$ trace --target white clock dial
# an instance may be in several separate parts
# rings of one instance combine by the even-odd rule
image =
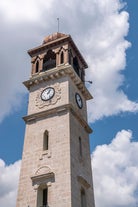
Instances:
[[[75,95],[76,102],[79,108],[81,109],[83,106],[82,98],[81,97],[77,92]]]
[[[41,98],[43,101],[47,101],[53,98],[53,97],[55,93],[55,92],[54,88],[51,87],[47,87],[47,88],[43,90],[41,94]]]

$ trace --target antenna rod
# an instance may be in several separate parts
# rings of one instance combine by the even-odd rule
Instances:
[[[90,83],[90,84],[94,83],[91,81],[84,81]]]
[[[59,31],[59,18],[57,18],[58,24],[58,33]]]

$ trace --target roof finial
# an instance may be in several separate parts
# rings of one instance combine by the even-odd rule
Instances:
[[[59,32],[59,18],[57,18],[58,24],[58,34]]]

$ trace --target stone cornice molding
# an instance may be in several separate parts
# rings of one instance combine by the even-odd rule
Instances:
[[[87,181],[82,175],[78,175],[80,176],[77,176],[78,181],[85,187],[87,188],[87,189],[91,187],[91,186]]]
[[[27,87],[28,90],[33,85],[35,85],[45,81],[54,80],[65,76],[69,76],[77,87],[81,92],[87,101],[93,98],[89,91],[88,90],[85,86],[84,84],[78,76],[74,70],[71,65],[59,65],[57,67],[44,72],[41,72],[32,76],[30,79],[22,83]]]
[[[51,182],[54,182],[54,179],[55,175],[53,171],[47,166],[42,166],[30,177],[32,181],[32,185],[33,184],[35,190],[37,190],[40,185],[46,185],[47,187],[51,186]]]
[[[49,172],[51,173],[43,174],[39,175],[31,176],[32,181],[38,181],[44,179],[46,179],[54,177],[54,173],[53,172]]]
[[[39,119],[45,118],[50,115],[53,116],[51,115],[55,114],[53,115],[58,114],[65,112],[66,112],[66,113],[70,111],[74,116],[80,123],[86,131],[88,133],[92,133],[92,130],[88,124],[73,106],[72,104],[67,104],[57,107],[55,107],[55,108],[43,111],[29,115],[28,115],[24,117],[23,118],[26,123],[31,124],[34,122],[35,122]]]

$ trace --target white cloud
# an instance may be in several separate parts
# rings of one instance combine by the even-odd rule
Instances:
[[[8,166],[5,165],[4,161],[0,159],[0,186],[1,184],[0,191],[0,206],[7,207],[15,207],[16,200],[17,190],[19,175],[20,165],[20,161],[15,162],[15,163]]]
[[[128,130],[123,130],[118,133],[109,145],[102,145],[97,147],[93,154],[92,158],[93,170],[93,174],[95,193],[96,207],[111,207],[109,206],[116,207],[130,207],[138,205],[138,158],[137,160],[138,154],[138,142],[132,142],[132,132]]]
[[[126,48],[130,47],[130,43],[124,39],[127,34],[129,27],[128,18],[129,20],[129,15],[127,12],[123,11],[120,12],[121,4],[119,1],[106,1],[106,3],[101,4],[98,0],[99,9],[98,10],[96,23],[93,29],[93,33],[89,34],[87,38],[88,40],[85,44],[88,49],[88,60],[90,67],[87,78],[93,80],[93,84],[90,89],[94,97],[93,101],[89,103],[89,120],[94,121],[102,118],[105,116],[109,116],[123,112],[134,112],[138,111],[138,103],[130,101],[127,96],[120,88],[123,84],[125,77],[120,72],[125,69],[126,63]]]
[[[128,24],[129,15],[127,12],[122,10],[124,4],[117,0],[107,0],[103,2],[99,0],[89,0],[77,1],[70,0],[69,2],[62,0],[60,2],[56,0],[42,0],[38,1],[34,0],[27,1],[27,0],[20,2],[16,0],[4,0],[0,6],[1,16],[0,21],[1,25],[0,42],[0,58],[1,62],[0,73],[0,95],[2,98],[0,117],[0,121],[14,109],[17,105],[21,105],[22,99],[19,94],[24,93],[23,86],[21,86],[21,82],[29,77],[30,67],[30,58],[27,59],[26,50],[42,43],[43,37],[57,30],[57,17],[60,17],[60,32],[70,33],[81,50],[84,56],[87,60],[90,67],[89,68],[86,79],[90,79],[93,80],[93,85],[89,88],[94,97],[93,101],[89,103],[89,120],[94,121],[102,118],[105,116],[109,116],[123,112],[129,111],[132,112],[138,111],[138,104],[129,100],[127,96],[120,88],[125,78],[120,72],[126,67],[126,49],[130,46],[129,42],[125,40],[125,36],[127,36],[129,28],[129,22]]]
[[[46,10],[50,9],[52,4],[53,0],[49,0],[47,1],[43,0],[39,0],[39,2],[32,0],[27,1],[29,0],[20,1],[16,0],[11,1],[9,0],[5,0],[7,1],[2,1],[0,7],[0,11],[3,13],[5,20],[11,23],[13,22],[15,23],[19,22],[21,23],[26,21],[29,22],[41,21],[41,14],[44,9]]]

